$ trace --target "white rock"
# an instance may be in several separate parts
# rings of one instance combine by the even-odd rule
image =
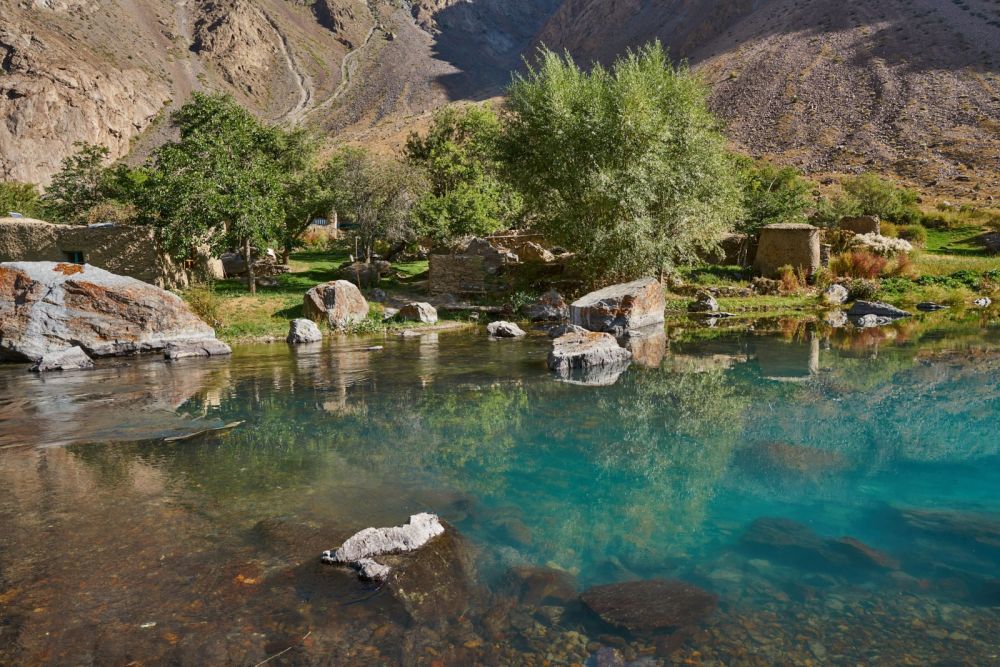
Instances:
[[[822,294],[823,300],[830,305],[839,305],[844,304],[848,300],[849,294],[848,290],[843,285],[837,284],[831,284]]]
[[[290,323],[290,327],[288,335],[286,339],[289,344],[297,344],[312,343],[321,341],[323,336],[321,331],[314,321],[308,319],[300,318],[294,320]]]
[[[438,321],[438,317],[436,309],[430,304],[425,302],[412,302],[402,307],[398,312],[397,317],[402,320],[433,324]]]
[[[491,337],[498,338],[515,338],[527,335],[517,324],[504,321],[498,321],[487,324],[487,331]]]
[[[438,516],[430,513],[422,513],[411,516],[408,524],[401,526],[378,528],[366,528],[346,540],[338,549],[323,552],[321,559],[325,563],[349,565],[357,569],[363,577],[371,579],[386,579],[391,569],[371,559],[374,556],[407,552],[420,548],[433,538],[444,533],[445,529]]]

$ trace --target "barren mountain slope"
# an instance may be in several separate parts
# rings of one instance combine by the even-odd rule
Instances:
[[[608,61],[627,47],[659,37],[677,58],[688,58],[711,85],[713,106],[727,123],[727,133],[740,148],[817,172],[849,172],[871,167],[892,171],[915,183],[975,197],[974,185],[995,196],[1000,195],[1000,2],[993,0],[744,0],[717,3],[711,0],[567,0],[539,35],[550,47],[567,49],[582,61]]]

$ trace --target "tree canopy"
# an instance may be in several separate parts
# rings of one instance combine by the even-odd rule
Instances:
[[[779,167],[769,163],[744,159],[741,168],[744,214],[741,222],[737,224],[737,230],[750,234],[755,234],[763,227],[774,223],[804,222],[812,203],[809,197],[810,186],[793,167]]]
[[[568,57],[543,49],[536,64],[514,79],[506,104],[501,146],[508,177],[523,195],[533,226],[552,241],[573,250],[593,277],[630,278],[694,262],[700,250],[714,246],[721,234],[741,216],[741,195],[734,162],[707,106],[705,87],[685,65],[675,66],[657,42],[619,58],[609,70],[597,64],[587,73]]]

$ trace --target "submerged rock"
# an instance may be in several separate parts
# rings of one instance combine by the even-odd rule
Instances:
[[[65,350],[45,354],[30,370],[36,372],[82,370],[94,368],[94,363],[81,347],[75,346]]]
[[[390,569],[375,562],[371,557],[383,555],[408,552],[420,548],[433,538],[444,533],[445,529],[436,514],[422,513],[410,517],[409,523],[402,526],[379,528],[367,528],[355,534],[346,541],[335,551],[329,550],[322,553],[321,560],[326,563],[348,565],[357,568],[365,579],[384,579],[388,576]]]
[[[353,283],[343,280],[337,280],[318,285],[309,290],[304,296],[303,311],[304,317],[315,322],[325,321],[331,329],[344,329],[354,323],[363,321],[368,317],[369,309],[368,304],[358,288]]]
[[[286,340],[289,344],[301,344],[319,342],[323,338],[322,333],[316,324],[312,320],[300,318],[293,320],[290,324],[289,331]]]
[[[133,278],[117,275],[93,266],[50,262],[0,262],[0,359],[39,362],[45,355],[77,346],[92,357],[115,356],[162,350],[172,341],[215,341],[213,329],[195,315],[179,297],[172,293]]]
[[[515,338],[527,335],[517,324],[504,321],[498,321],[487,324],[487,331],[490,336],[494,338]]]
[[[553,341],[553,348],[548,357],[548,366],[551,370],[561,373],[566,373],[574,369],[584,369],[626,364],[631,360],[632,353],[620,346],[611,334],[587,331],[567,333]]]
[[[523,604],[534,606],[555,603],[564,605],[578,598],[574,577],[569,572],[546,567],[518,566],[511,568],[507,576],[506,587],[509,593]]]
[[[580,597],[585,605],[607,623],[624,628],[632,632],[644,632],[697,625],[714,610],[717,603],[717,596],[693,585],[677,580],[646,580],[595,586],[585,591]]]
[[[424,302],[411,302],[400,309],[397,314],[398,318],[405,321],[413,321],[428,324],[435,324],[438,320],[438,315],[436,310],[431,304]]]
[[[910,312],[903,310],[884,302],[874,301],[865,301],[861,300],[853,303],[847,314],[851,318],[860,318],[867,315],[873,315],[880,317],[895,319],[912,316]]]
[[[790,519],[776,518],[761,518],[753,521],[741,538],[743,546],[774,561],[780,561],[811,570],[834,569],[843,571],[848,574],[858,570],[895,569],[899,567],[899,561],[891,556],[850,537],[826,538],[818,535],[809,527]]]
[[[570,307],[570,317],[572,323],[592,331],[620,334],[630,329],[636,329],[665,322],[665,299],[662,286],[658,281],[650,277],[627,283],[613,285],[588,294],[575,301]]]
[[[786,474],[793,474],[814,477],[831,472],[841,471],[848,467],[849,461],[844,455],[838,452],[802,445],[773,441],[758,442],[738,452],[735,458],[738,465],[751,472],[775,471]]]
[[[164,358],[171,361],[189,358],[220,356],[226,356],[232,353],[230,346],[215,339],[184,341],[171,342],[167,345],[164,352]]]

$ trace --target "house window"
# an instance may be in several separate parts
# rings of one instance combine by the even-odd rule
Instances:
[[[84,255],[82,251],[64,251],[64,255],[67,261],[76,264],[84,264],[85,260]]]

